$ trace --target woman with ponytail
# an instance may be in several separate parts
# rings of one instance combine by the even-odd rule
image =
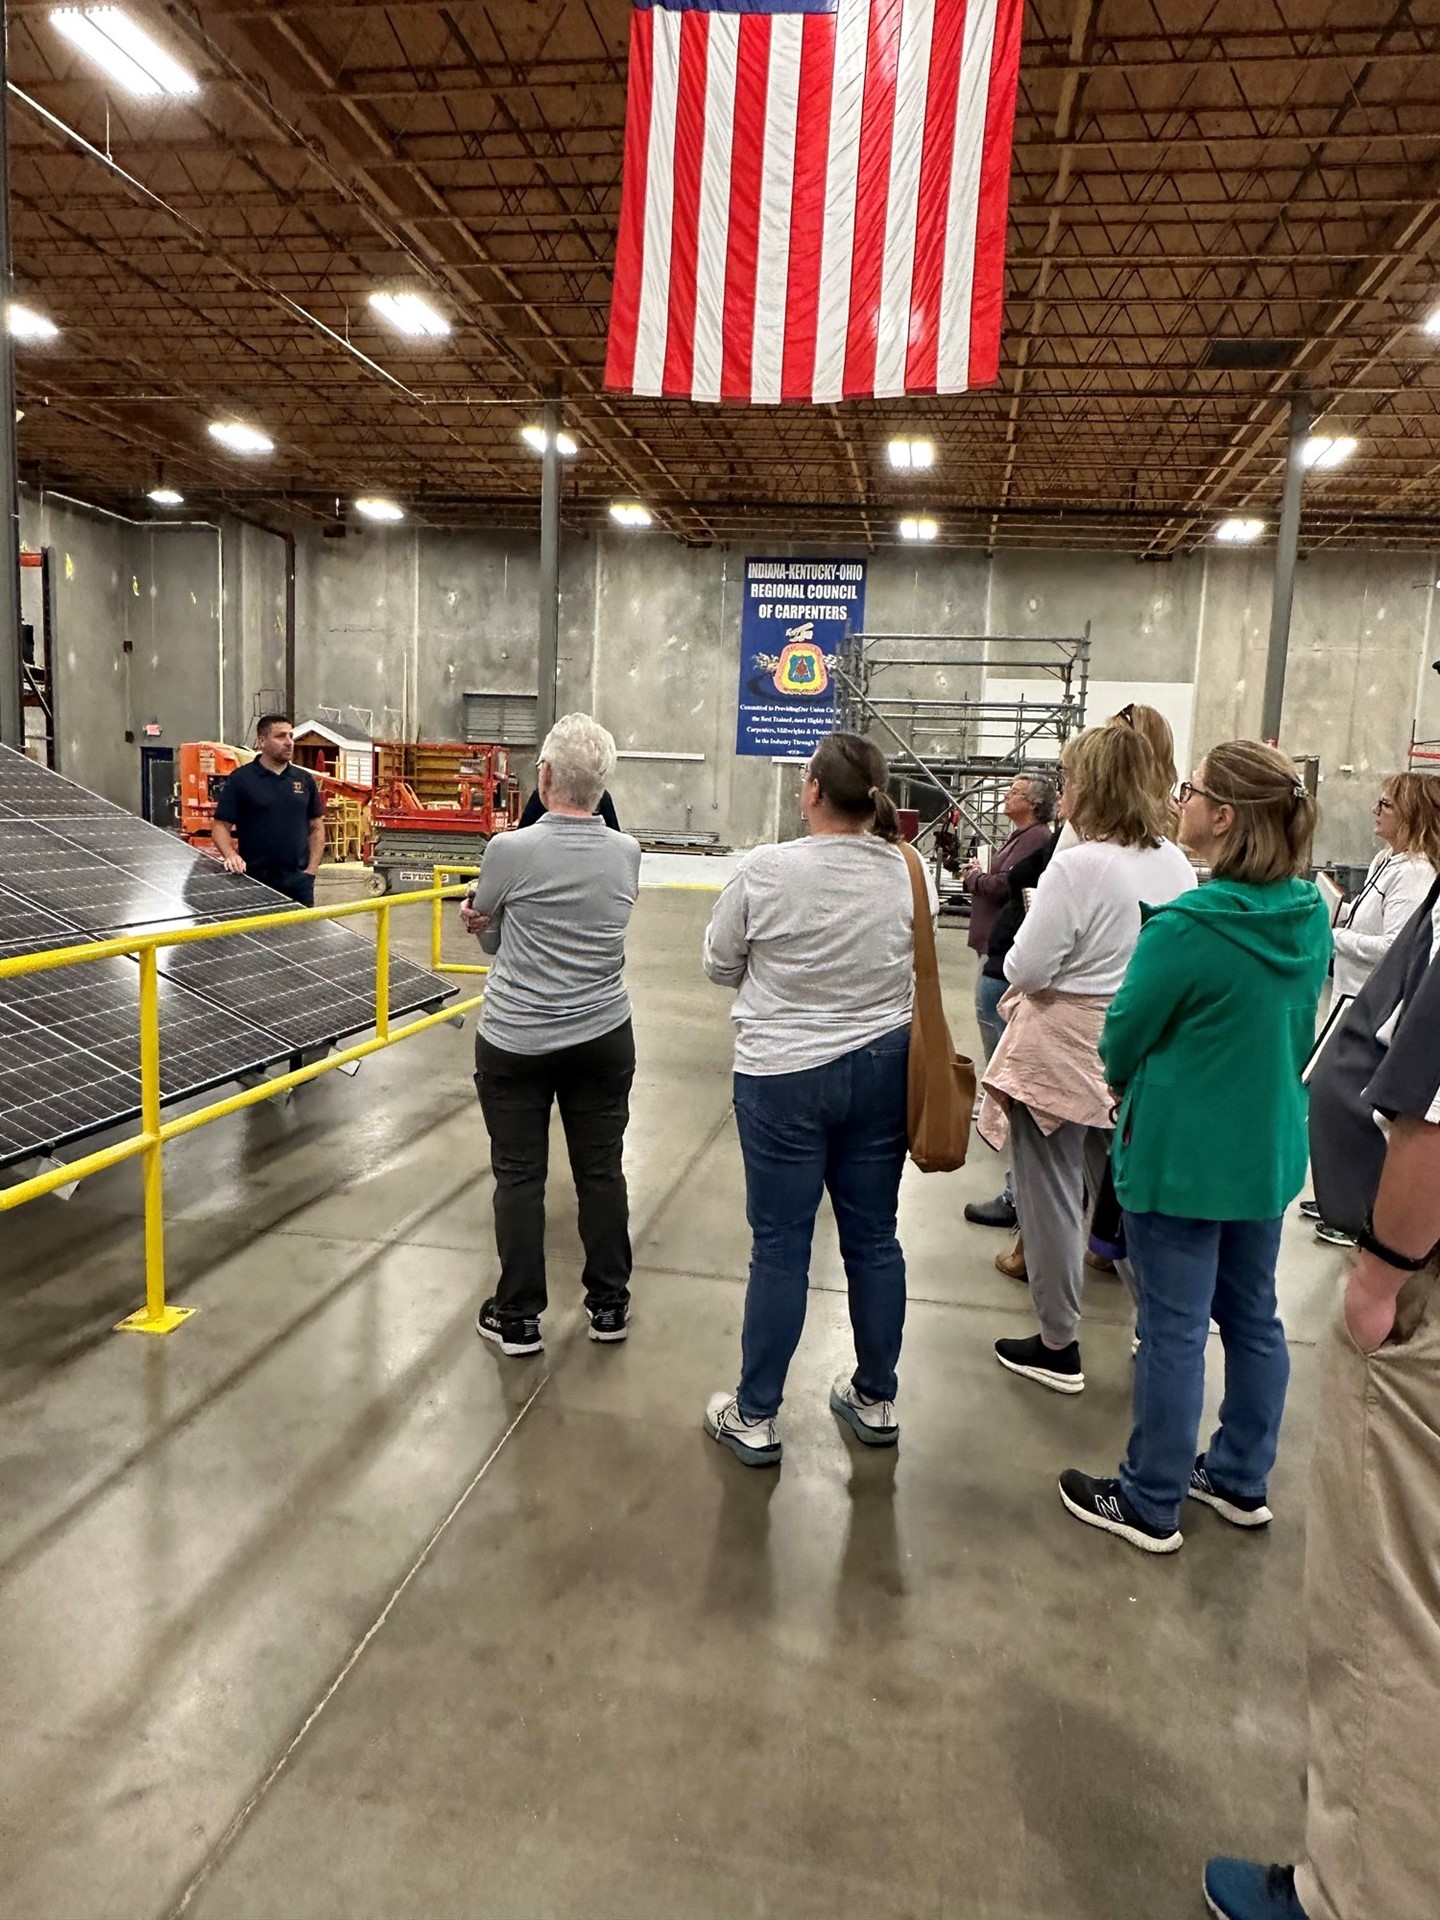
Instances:
[[[1275,1271],[1284,1209],[1302,1186],[1307,1164],[1307,1092],[1302,1080],[1331,949],[1328,913],[1307,873],[1316,810],[1293,762],[1272,746],[1238,740],[1215,748],[1179,791],[1181,843],[1212,872],[1210,883],[1149,914],[1101,1035],[1100,1051],[1110,1085],[1120,1097],[1113,1166],[1140,1301],[1133,1432],[1118,1478],[1097,1479],[1071,1468],[1060,1477],[1061,1496],[1070,1513],[1151,1553],[1171,1553],[1184,1543],[1178,1520],[1187,1495],[1242,1529],[1268,1524],[1267,1479],[1275,1459],[1289,1376],[1288,1350],[1276,1306]],[[1213,1316],[1225,1354],[1225,1389],[1218,1428],[1205,1453],[1195,1454],[1204,1397],[1207,1333]]]
[[[893,1445],[899,1436],[894,1407],[905,1306],[905,1264],[896,1233],[898,1190],[907,1150],[907,1076],[914,967],[912,886],[882,753],[862,736],[839,732],[821,742],[805,769],[800,798],[808,836],[755,850],[722,893],[705,936],[704,967],[711,981],[736,989],[734,1099],[753,1239],[738,1389],[711,1397],[705,1429],[749,1466],[776,1466],[782,1455],[776,1424],[789,1364],[804,1328],[813,1227],[823,1191],[830,1192],[847,1277],[857,1365],[834,1381],[829,1405],[865,1445]]]

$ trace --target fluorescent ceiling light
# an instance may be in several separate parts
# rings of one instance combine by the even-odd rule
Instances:
[[[935,453],[933,443],[928,440],[895,439],[890,442],[888,448],[889,462],[892,468],[907,470],[930,469],[934,464]]]
[[[1214,538],[1222,544],[1248,544],[1259,540],[1267,529],[1264,520],[1233,517],[1220,522],[1214,529]]]
[[[240,422],[229,421],[211,423],[208,429],[211,436],[233,451],[244,454],[268,454],[274,451],[273,442],[264,434]]]
[[[611,504],[609,510],[610,516],[620,527],[641,528],[649,526],[652,522],[652,515],[646,507],[639,503],[616,501]]]
[[[521,437],[535,452],[543,454],[546,448],[547,437],[543,426],[530,425],[521,429]],[[562,430],[556,435],[556,448],[561,457],[568,458],[574,457],[578,451],[578,445],[572,435]]]
[[[899,526],[900,535],[903,540],[915,542],[926,542],[935,540],[938,533],[938,525],[935,520],[928,518],[905,518],[900,521]]]
[[[120,9],[108,5],[79,9],[69,8],[53,11],[50,17],[55,28],[106,74],[132,94],[142,97],[195,95],[200,90],[197,80]]]
[[[412,337],[445,337],[452,331],[451,323],[422,297],[413,293],[374,292],[370,296],[370,305],[378,315],[401,332]]]
[[[1352,456],[1358,448],[1358,439],[1348,436],[1315,435],[1306,440],[1302,453],[1302,463],[1307,469],[1326,470],[1337,467]]]
[[[60,329],[51,319],[25,306],[12,303],[9,309],[8,323],[10,335],[16,339],[34,341],[48,341],[57,337]]]
[[[1440,336],[1440,305],[1437,305],[1427,316],[1422,323],[1422,330],[1431,337]]]
[[[399,522],[405,518],[404,510],[396,503],[387,499],[374,497],[358,498],[354,503],[357,511],[366,518],[380,522]]]
[[[184,504],[184,496],[171,487],[159,486],[150,491],[147,496],[152,503],[164,507],[177,507]]]

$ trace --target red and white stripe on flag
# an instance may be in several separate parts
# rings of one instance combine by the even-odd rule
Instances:
[[[1023,0],[639,0],[632,18],[623,184],[605,386],[632,394],[759,404],[960,392],[998,378],[1009,179]]]

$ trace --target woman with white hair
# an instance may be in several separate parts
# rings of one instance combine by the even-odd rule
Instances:
[[[510,1356],[543,1351],[540,1317],[547,1306],[544,1207],[551,1106],[558,1101],[579,1202],[579,1229],[585,1253],[583,1284],[592,1340],[617,1343],[627,1336],[631,1258],[623,1148],[635,1062],[630,1004],[624,982],[625,935],[638,892],[641,851],[634,838],[610,830],[594,811],[617,761],[613,737],[588,715],[576,713],[557,720],[540,749],[537,786],[547,812],[532,826],[502,834],[487,845],[477,886],[462,909],[462,921],[493,959],[476,1039],[476,1084],[491,1147],[499,1283],[480,1309],[476,1330]]]

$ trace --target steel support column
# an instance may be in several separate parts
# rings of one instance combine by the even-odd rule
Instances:
[[[16,417],[12,343],[9,328],[9,314],[12,295],[8,169],[8,18],[0,18],[0,520],[2,524],[0,559],[0,742],[23,750],[24,720],[21,692],[21,624],[19,550],[20,539],[16,461]]]
[[[539,579],[537,747],[544,739],[556,718],[558,659],[560,493],[560,459],[558,440],[563,418],[559,397],[547,400],[544,412]]]
[[[296,541],[292,531],[283,535],[285,576],[284,583],[283,692],[285,710],[294,720],[296,713]]]
[[[1261,738],[1277,743],[1281,724],[1305,472],[1303,456],[1314,418],[1314,404],[1309,394],[1296,394],[1291,401],[1288,445],[1281,513],[1274,563],[1271,621],[1262,704]]]

